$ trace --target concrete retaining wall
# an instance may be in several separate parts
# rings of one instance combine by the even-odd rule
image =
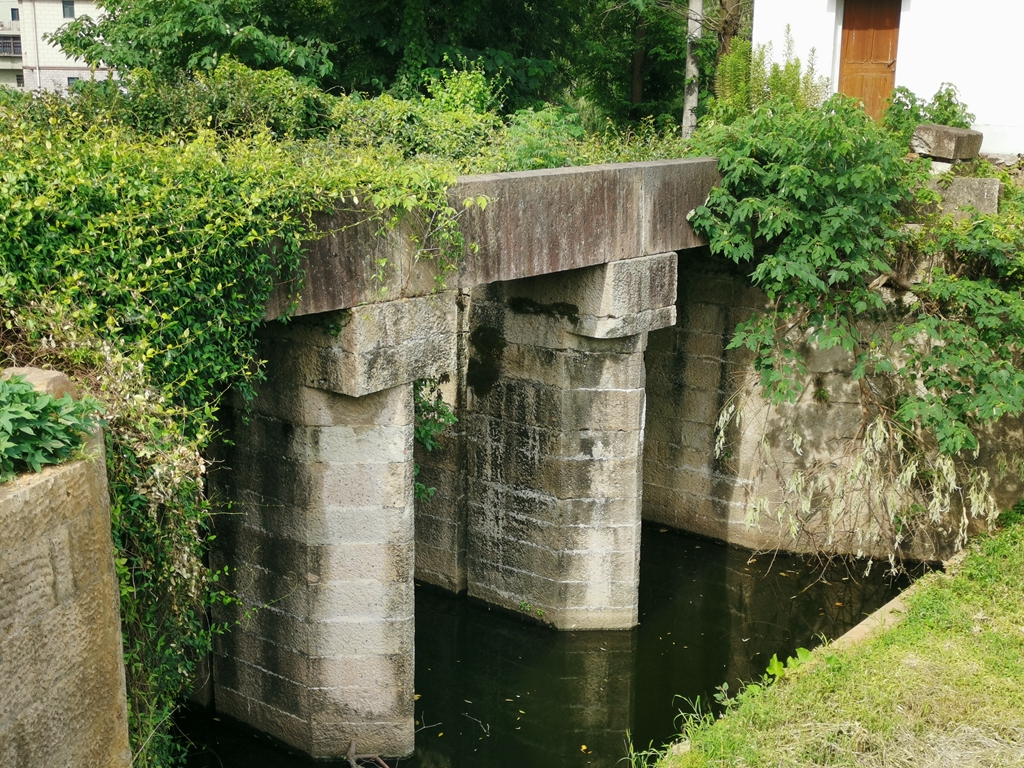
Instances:
[[[864,415],[859,386],[852,378],[853,356],[840,349],[803,348],[808,374],[796,403],[773,407],[763,398],[753,367],[752,351],[726,349],[737,324],[765,306],[765,297],[736,266],[698,249],[680,254],[677,326],[651,332],[646,355],[648,412],[644,459],[644,519],[758,550],[779,548],[795,552],[830,552],[885,557],[892,551],[895,533],[887,520],[873,519],[865,499],[871,488],[852,489],[839,516],[831,522],[818,512],[831,500],[826,490],[801,515],[799,535],[793,533],[788,512],[779,512],[782,500],[795,498],[786,488],[797,473],[840,473],[853,467]],[[974,464],[989,471],[996,503],[1005,508],[1021,498],[1022,480],[1005,466],[1020,460],[1021,421],[1006,418],[981,436],[983,446]],[[955,534],[934,528],[902,543],[902,554],[909,559],[940,560],[951,555]],[[731,402],[740,412],[727,428],[722,456],[715,456],[716,425],[722,409]],[[762,499],[770,505],[756,517],[750,510]],[[954,533],[958,512],[955,508],[949,521]]]
[[[127,731],[126,700],[117,586],[110,529],[110,508],[102,439],[97,437],[88,445],[92,458],[26,474],[0,486],[0,745],[0,765],[9,768],[41,768],[45,766],[128,767],[131,763]]]

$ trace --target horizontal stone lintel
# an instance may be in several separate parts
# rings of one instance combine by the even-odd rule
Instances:
[[[650,331],[673,326],[676,320],[676,308],[671,305],[620,317],[581,316],[572,331],[573,334],[594,338],[621,338],[636,335]]]
[[[515,279],[699,247],[706,243],[693,229],[685,214],[705,202],[710,189],[719,182],[718,159],[709,157],[612,164],[461,177],[448,194],[454,208],[462,212],[459,224],[466,242],[475,246],[464,253],[457,273],[446,277],[448,285],[466,290],[481,284]],[[326,237],[308,244],[308,252],[300,267],[306,278],[295,302],[296,281],[279,284],[267,306],[267,319],[283,316],[290,310],[296,315],[316,314],[367,304],[431,294],[440,278],[435,260],[418,257],[425,224],[410,216],[382,238],[372,212],[341,206],[337,212],[317,217],[317,225]],[[463,200],[487,197],[490,204],[463,209]]]

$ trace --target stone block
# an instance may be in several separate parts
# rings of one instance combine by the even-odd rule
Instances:
[[[505,283],[502,287],[503,298],[514,308],[517,302],[528,302],[522,310],[538,314],[546,307],[552,308],[552,314],[569,315],[589,315],[599,318],[619,318],[653,309],[675,305],[677,257],[674,252],[612,262],[591,267]],[[564,308],[563,312],[557,312],[557,308]]]
[[[929,187],[941,195],[942,200],[937,209],[938,214],[951,214],[958,220],[970,217],[973,211],[982,214],[998,214],[999,201],[1003,186],[998,179],[988,178],[954,177],[945,181],[933,180],[929,182]]]
[[[38,391],[52,396],[58,399],[69,393],[73,400],[78,398],[78,390],[67,375],[61,372],[30,367],[10,367],[0,371],[0,379],[6,380],[16,376],[22,377]]]
[[[573,334],[597,338],[622,338],[673,325],[675,321],[675,293],[677,258],[673,252],[612,262],[596,266],[505,283],[501,289],[502,300],[517,314],[539,315],[553,321]]]
[[[572,331],[576,335],[599,339],[621,338],[642,335],[645,341],[648,331],[672,327],[676,322],[676,307],[666,306],[623,317],[596,317],[589,315],[582,316]]]
[[[655,161],[641,164],[643,191],[643,254],[691,249],[705,244],[703,239],[696,235],[687,217],[688,213],[704,203],[711,188],[720,182],[717,158],[689,158],[691,159]]]
[[[456,370],[456,306],[452,294],[438,295],[363,306],[329,316],[298,319],[288,324],[274,323],[267,326],[262,335],[260,353],[267,361],[267,379],[285,375],[295,384],[357,397],[406,384],[420,378],[435,377]]]
[[[680,325],[688,330],[706,333],[721,337],[726,330],[726,309],[723,305],[697,302],[687,304],[681,308],[679,320]]]
[[[645,370],[642,358],[634,353],[625,354],[589,352],[576,349],[561,350],[510,342],[504,349],[501,358],[501,375],[506,378],[534,381],[551,387],[566,386],[583,388],[638,389],[644,386]]]
[[[231,403],[238,412],[249,411],[278,419],[296,426],[331,426],[341,424],[352,426],[386,425],[411,425],[413,418],[413,405],[410,388],[407,395],[396,397],[397,391],[383,400],[375,397],[378,393],[361,397],[351,397],[324,390],[298,384],[287,375],[280,375],[276,372],[265,381],[256,385],[256,398],[247,404],[235,392]]]
[[[239,420],[233,431],[233,440],[246,448],[246,453],[279,456],[302,463],[360,464],[371,460],[375,464],[405,461],[412,450],[413,435],[407,424],[392,426],[376,425],[369,429],[362,425],[342,424],[326,426],[311,426],[297,425],[255,413],[247,421]]]
[[[324,463],[310,464],[296,461],[272,454],[262,455],[239,451],[235,455],[237,464],[231,469],[235,486],[257,494],[263,503],[310,509],[339,506],[392,508],[411,505],[413,474],[412,460],[385,464],[334,464]]]
[[[126,702],[121,641],[105,462],[98,458],[45,468],[42,472],[23,475],[0,486],[0,523],[5,533],[0,539],[0,617],[0,762],[12,765],[84,765],[129,766]],[[46,377],[61,386],[59,377]],[[101,442],[93,447],[101,452]]]
[[[977,131],[932,124],[921,124],[915,128],[910,144],[911,152],[948,161],[969,160],[978,156],[983,142],[983,134]]]

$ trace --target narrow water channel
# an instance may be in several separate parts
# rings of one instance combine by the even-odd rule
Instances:
[[[643,528],[639,628],[621,632],[557,632],[428,587],[417,588],[416,618],[416,755],[397,762],[403,768],[566,768],[616,765],[624,755],[627,731],[636,747],[661,746],[677,732],[679,711],[692,711],[692,701],[713,704],[713,692],[726,681],[733,692],[741,682],[761,676],[773,654],[783,656],[841,634],[896,595],[908,582],[886,578],[880,565],[867,578],[839,563],[823,571],[818,562],[790,556],[761,555],[647,525]],[[182,717],[182,727],[199,749],[188,762],[189,768],[296,768],[313,764],[262,737],[199,712]],[[343,761],[316,765],[348,765]]]

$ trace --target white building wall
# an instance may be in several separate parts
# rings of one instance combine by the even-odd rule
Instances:
[[[71,20],[63,17],[63,0],[20,0],[24,78],[26,89],[63,90],[68,87],[68,78],[90,79],[94,74],[84,62],[66,57],[58,47],[44,40],[42,36],[53,33]],[[85,15],[96,17],[98,13],[96,3],[85,0],[74,0],[76,18]],[[106,79],[108,72],[104,69],[95,73],[96,79]]]
[[[896,67],[896,85],[908,87],[922,98],[930,98],[944,82],[953,82],[976,119],[973,127],[985,134],[983,151],[993,153],[1024,153],[1024,99],[1016,95],[1014,84],[1021,70],[1020,31],[1024,26],[1024,3],[1004,0],[977,0],[968,7],[960,0],[903,0]],[[843,0],[754,0],[754,44],[773,43],[776,59],[782,59],[786,24],[790,24],[798,55],[805,58],[810,48],[816,48],[819,71],[830,72],[833,91],[838,80]]]
[[[22,75],[22,57],[4,55],[0,54],[0,86],[14,88],[18,88],[18,77]],[[0,36],[9,37],[20,35],[20,22],[12,21],[12,8],[16,11],[20,10],[18,0],[0,0]]]

